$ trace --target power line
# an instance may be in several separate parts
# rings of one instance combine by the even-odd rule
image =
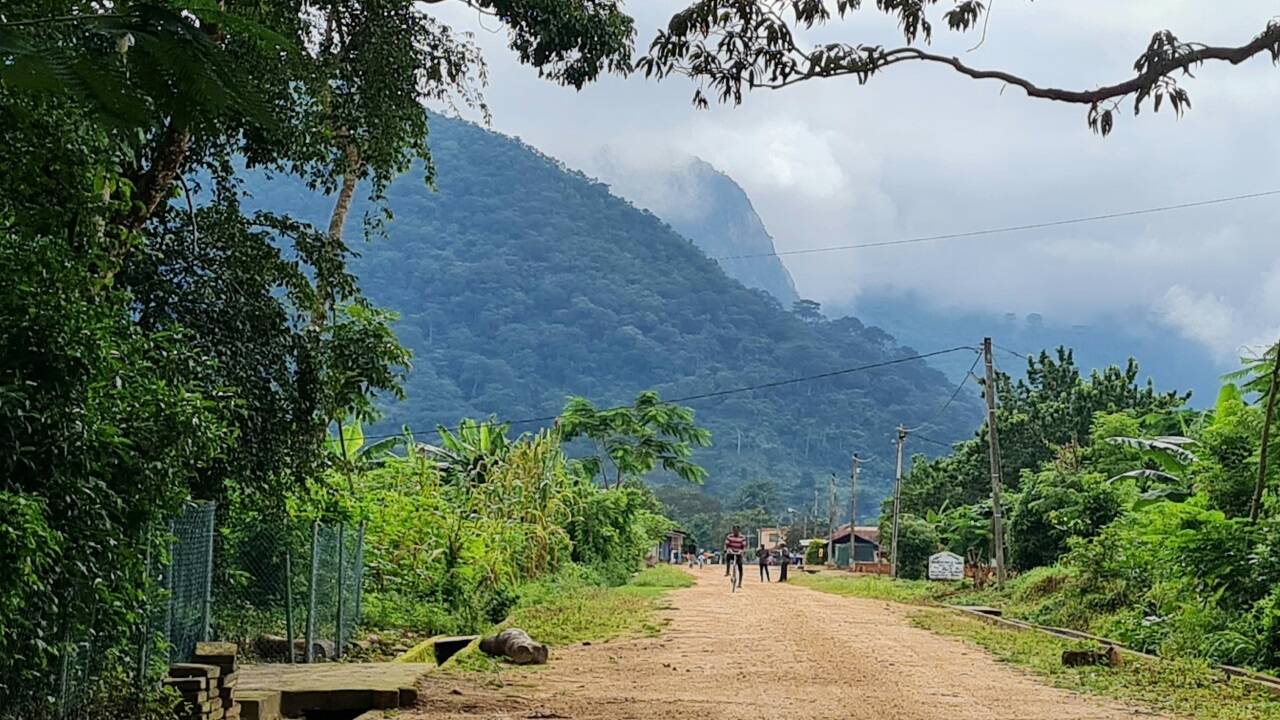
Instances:
[[[933,423],[943,414],[956,399],[976,367],[982,356],[975,352],[975,358],[971,366],[966,372],[949,398],[939,409],[936,413],[927,420],[914,428],[909,428],[907,432],[914,432]]]
[[[1190,202],[1041,222],[909,238],[765,253],[733,255],[711,258],[718,261],[801,255],[913,244],[937,241],[968,238],[1082,224],[1107,220],[1148,215],[1280,195],[1280,189],[1270,190]]]
[[[758,390],[770,389],[795,384],[814,381],[882,368],[943,355],[965,350],[974,351],[971,346],[957,346],[951,348],[924,353],[827,372],[756,384],[666,399],[662,402],[671,404],[692,402]],[[559,418],[559,414],[540,417],[501,421],[481,421],[475,426],[484,426],[517,425],[553,421]],[[404,433],[390,433],[386,434],[364,435],[366,439],[393,437],[399,436]],[[604,410],[619,409],[626,406],[614,406]],[[429,432],[440,435],[442,430],[436,429]]]
[[[993,344],[993,347],[1004,352],[1024,360],[1028,359],[1028,355],[997,345]]]
[[[939,441],[918,433],[913,433],[912,436],[923,441],[946,448],[950,450],[954,449],[952,444]]]

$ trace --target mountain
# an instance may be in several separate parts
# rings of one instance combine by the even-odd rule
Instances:
[[[1233,370],[1200,345],[1186,340],[1141,311],[1096,319],[1084,325],[1058,319],[1050,312],[1021,311],[997,313],[942,307],[916,294],[867,288],[853,303],[826,305],[827,317],[853,316],[885,330],[906,345],[921,349],[975,343],[990,335],[998,345],[1026,355],[1063,345],[1074,349],[1077,362],[1086,369],[1125,364],[1130,357],[1138,358],[1143,375],[1157,379],[1159,386],[1193,391],[1192,405],[1206,406],[1216,399],[1221,374]],[[756,257],[719,260],[727,273],[748,286],[767,290],[789,307],[798,298],[792,278],[778,257],[758,257],[774,253],[774,244],[745,191],[733,179],[698,159],[652,168],[639,161],[623,162],[607,155],[597,161],[595,171],[620,194],[655,213],[713,258],[748,255]],[[933,364],[957,382],[969,371],[970,357],[937,360]],[[996,360],[1006,370],[1018,374],[1025,363],[1011,354]]]
[[[599,158],[593,172],[608,184],[615,193],[663,219],[679,234],[691,240],[709,256],[719,262],[727,274],[748,287],[761,289],[773,295],[788,309],[799,297],[793,279],[780,258],[770,257],[775,251],[774,242],[745,192],[733,179],[701,159],[689,158],[673,167],[654,170],[623,163],[608,155]]]
[[[703,251],[658,218],[611,194],[609,188],[517,141],[464,122],[432,116],[431,135],[438,191],[426,188],[419,170],[396,180],[386,193],[393,216],[382,239],[353,243],[362,254],[351,266],[370,299],[401,314],[396,333],[416,354],[403,402],[387,406],[383,432],[408,424],[421,434],[464,417],[532,418],[556,414],[568,395],[582,395],[601,406],[627,402],[647,387],[674,398],[888,361],[914,354],[883,331],[850,318],[832,321],[788,313],[774,296],[731,279]],[[786,498],[812,499],[815,486],[825,489],[830,473],[847,476],[850,452],[857,449],[870,456],[863,473],[868,518],[892,478],[890,436],[895,425],[931,421],[931,435],[945,441],[969,436],[981,418],[976,399],[967,393],[934,419],[955,386],[941,373],[920,359],[875,370],[689,402],[715,439],[695,456],[710,472],[706,491],[726,499],[745,481],[775,479]],[[248,185],[255,204],[318,221],[326,217],[332,201],[285,180],[257,177]],[[359,238],[362,206],[353,209],[350,237]]]

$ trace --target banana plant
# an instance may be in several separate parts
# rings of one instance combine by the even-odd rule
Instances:
[[[1276,388],[1280,381],[1280,341],[1256,356],[1242,358],[1243,368],[1225,376],[1224,379],[1242,382],[1243,388],[1246,392],[1256,393],[1264,407],[1263,423],[1259,453],[1259,462],[1254,491],[1250,507],[1250,522],[1256,522],[1259,516],[1262,498],[1266,483],[1269,449],[1271,441],[1271,426],[1275,412]]]
[[[380,466],[395,455],[394,451],[406,444],[406,435],[399,435],[383,438],[366,446],[361,424],[357,421],[350,421],[345,423],[340,421],[338,425],[340,434],[332,434],[325,438],[325,449],[344,464],[358,472],[362,472]]]
[[[476,485],[484,483],[491,471],[501,463],[510,453],[514,443],[507,437],[508,425],[492,420],[480,421],[468,418],[461,421],[456,432],[439,425],[437,431],[440,437],[440,446],[418,445],[420,451],[442,462],[445,468],[453,477],[461,479],[468,485]]]
[[[1140,468],[1124,472],[1109,479],[1113,482],[1122,478],[1136,478],[1162,482],[1162,486],[1149,489],[1139,495],[1133,507],[1140,508],[1160,501],[1183,502],[1195,492],[1179,475],[1199,458],[1185,446],[1196,444],[1196,440],[1183,436],[1161,436],[1149,439],[1123,436],[1107,437],[1105,442],[1138,450],[1143,458],[1155,462],[1162,469]]]

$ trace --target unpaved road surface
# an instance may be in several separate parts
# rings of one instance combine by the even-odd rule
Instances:
[[[531,718],[704,720],[758,718],[904,720],[1105,720],[1157,716],[1103,700],[1052,688],[964,643],[912,627],[907,617],[911,609],[885,602],[845,598],[793,586],[757,583],[749,574],[746,586],[733,595],[718,566],[696,571],[698,585],[670,594],[669,625],[660,636],[553,649],[551,664],[540,669],[504,671],[500,679],[435,673],[424,680],[414,720],[457,718]]]

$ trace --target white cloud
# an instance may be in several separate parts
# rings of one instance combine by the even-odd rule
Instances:
[[[1240,340],[1240,321],[1237,311],[1220,296],[1209,293],[1196,292],[1181,285],[1175,285],[1168,290],[1156,306],[1157,312],[1163,321],[1187,338],[1201,343],[1208,347],[1217,349],[1220,354],[1228,358],[1232,357],[1231,347]]]

